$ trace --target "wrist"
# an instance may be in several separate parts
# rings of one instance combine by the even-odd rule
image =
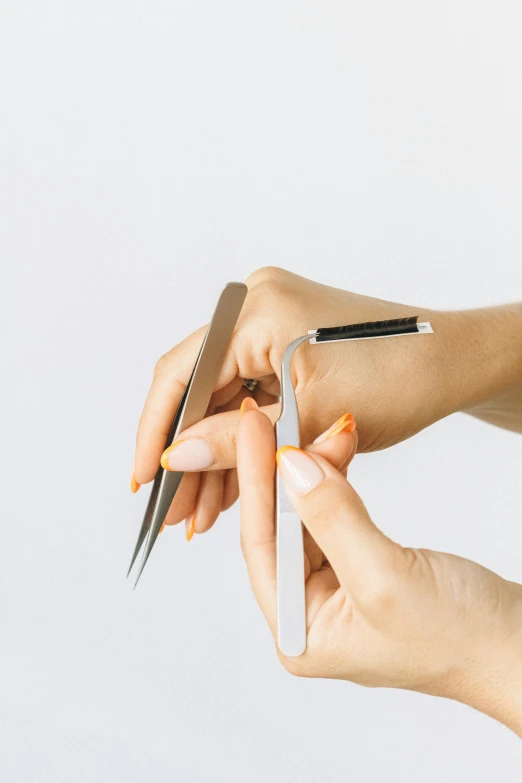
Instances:
[[[439,387],[443,390],[443,404],[446,414],[462,411],[482,417],[502,425],[504,410],[509,419],[510,414],[507,409],[516,406],[516,401],[522,402],[522,305],[509,305],[476,310],[436,313],[432,319],[435,331],[441,338],[438,342],[437,370]],[[509,420],[506,426],[514,428]]]
[[[468,705],[502,723],[522,737],[522,586],[502,580],[504,589],[500,598],[499,609],[494,624],[481,643],[477,639],[466,656],[461,672],[445,684],[442,695]]]

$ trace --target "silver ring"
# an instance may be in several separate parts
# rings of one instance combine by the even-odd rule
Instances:
[[[243,384],[249,391],[253,391],[258,384],[258,380],[254,379],[244,379]]]

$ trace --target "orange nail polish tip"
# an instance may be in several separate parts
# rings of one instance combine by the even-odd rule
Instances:
[[[285,452],[290,451],[302,451],[296,447],[290,445],[286,445],[279,448],[276,453],[276,461],[279,466],[280,455],[284,455]]]
[[[164,521],[159,531],[159,533],[162,533],[165,528],[165,523]]]
[[[141,484],[136,481],[134,474],[133,474],[131,478],[131,482],[130,484],[131,490],[134,494],[138,491],[141,486]]]
[[[191,540],[194,534],[195,522],[195,517],[192,517],[192,518],[188,527],[186,530],[186,540],[189,541]]]
[[[168,457],[170,453],[173,449],[175,444],[173,444],[167,448],[163,453],[160,459],[160,463],[162,468],[166,470],[169,470],[168,461]]]
[[[331,431],[327,434],[326,439],[333,437],[344,432],[351,433],[356,429],[356,424],[352,414],[345,414],[336,422]]]
[[[240,413],[241,415],[250,410],[257,410],[259,406],[255,400],[251,397],[245,397],[242,402],[240,406]]]

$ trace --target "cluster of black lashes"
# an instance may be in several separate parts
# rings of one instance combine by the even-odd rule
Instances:
[[[380,337],[412,333],[415,333],[419,331],[417,326],[418,316],[353,324],[342,326],[337,326],[318,329],[315,336],[316,342],[323,342],[337,340],[359,339],[373,337]]]

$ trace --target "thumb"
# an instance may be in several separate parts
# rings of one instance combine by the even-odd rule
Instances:
[[[277,463],[286,490],[291,501],[306,527],[330,562],[342,586],[349,590],[354,599],[364,602],[380,588],[387,576],[396,570],[396,563],[401,547],[390,540],[374,525],[361,499],[345,478],[323,457],[288,446],[284,446],[277,451]]]
[[[165,470],[188,471],[220,470],[235,467],[237,463],[236,450],[236,443],[240,414],[240,410],[230,410],[208,416],[180,433],[178,437],[163,453],[161,457],[161,465]],[[259,408],[274,424],[280,413],[279,402]]]
[[[178,437],[161,455],[161,464],[164,469],[175,471],[200,471],[229,469],[237,466],[236,443],[240,414],[239,408],[221,412],[208,416],[180,433]],[[311,420],[311,413],[314,409],[312,403],[314,398],[309,390],[303,390],[297,397],[305,443],[310,429],[315,429]],[[345,457],[344,441],[333,445],[330,438],[328,445],[322,444],[319,451],[334,460],[339,468]],[[260,409],[274,425],[281,412],[280,402],[260,407]],[[337,454],[344,455],[342,460],[337,460]],[[316,451],[317,445],[308,447]]]

